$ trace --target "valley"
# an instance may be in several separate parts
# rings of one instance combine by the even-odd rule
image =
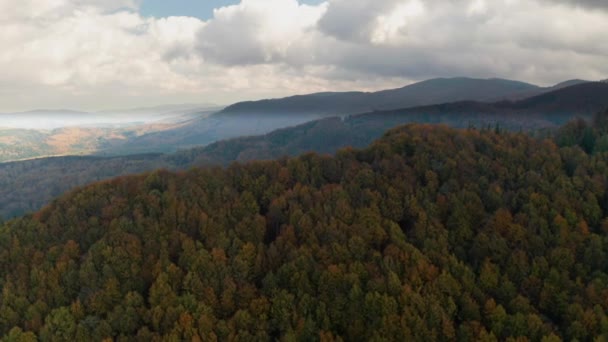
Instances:
[[[10,218],[40,209],[54,198],[72,189],[89,183],[124,175],[149,171],[161,168],[176,171],[205,166],[226,166],[234,162],[245,162],[259,160],[269,160],[311,152],[330,154],[347,147],[362,148],[368,146],[391,128],[408,123],[422,123],[443,124],[458,128],[471,128],[523,132],[540,137],[555,137],[561,126],[577,118],[586,119],[589,123],[595,115],[608,107],[608,83],[590,82],[575,85],[523,100],[488,103],[469,101],[385,111],[339,117],[329,117],[311,121],[314,116],[305,116],[295,119],[271,119],[277,115],[268,116],[267,123],[273,123],[274,127],[307,121],[298,125],[279,129],[260,135],[252,135],[259,130],[265,132],[271,126],[257,127],[251,123],[256,120],[244,115],[225,119],[221,112],[202,119],[196,119],[177,128],[141,135],[101,153],[107,155],[47,158],[18,162],[0,164],[0,217]],[[222,140],[220,137],[237,135],[236,131],[223,130],[236,124],[245,136]],[[202,123],[213,121],[217,124],[215,131]],[[578,144],[578,138],[570,138],[562,144]],[[571,134],[581,136],[582,127]],[[599,132],[596,137],[599,142],[603,133]],[[128,155],[127,150],[138,153]],[[123,146],[130,142],[136,145]],[[141,146],[134,143],[140,140]]]
[[[188,123],[194,119],[204,118],[218,109],[214,107],[203,107],[199,105],[159,106],[158,107],[93,113],[64,110],[56,111],[34,111],[19,113],[0,113],[0,162],[4,162],[52,156],[75,155],[90,155],[109,148],[115,148],[127,143],[133,138],[153,132],[175,129]]]
[[[521,101],[528,99],[593,82],[575,80],[563,82],[554,86],[545,88],[521,82],[498,79],[449,78],[428,80],[397,89],[368,93],[359,92],[311,94],[279,99],[237,103],[224,108],[207,105],[174,105],[92,113],[69,111],[37,111],[8,114],[0,114],[0,162],[12,161],[50,156],[79,155],[111,156],[148,153],[169,153],[205,145],[227,139],[265,134],[275,130],[333,116],[349,116],[370,112],[381,112],[408,108],[416,120],[425,115],[440,112],[443,117],[435,119],[422,119],[422,122],[444,122],[452,124],[458,121],[458,127],[464,126],[463,111],[470,110],[466,115],[493,113],[500,117],[474,117],[470,122],[476,124],[492,124],[498,121],[511,121],[503,116],[526,112],[539,118],[553,113],[554,118],[544,122],[539,119],[531,123],[519,124],[523,129],[559,125],[576,115],[587,116],[602,108],[601,94],[591,94],[590,102],[574,111],[551,112],[550,100],[542,100],[539,108]],[[458,103],[467,101],[472,102],[454,110],[453,119],[449,107],[436,107],[441,103]]]

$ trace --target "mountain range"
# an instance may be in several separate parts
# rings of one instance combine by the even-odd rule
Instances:
[[[196,125],[187,125],[171,131],[171,139],[166,138],[167,131],[141,136],[148,137],[149,148],[154,150],[155,144],[177,144],[167,150],[174,149],[185,141],[189,145],[205,139],[210,145],[186,149],[168,154],[153,153],[111,157],[61,157],[0,164],[0,216],[12,217],[38,209],[69,189],[92,182],[123,175],[163,168],[174,170],[184,170],[192,167],[229,164],[236,161],[243,162],[255,160],[275,159],[284,156],[295,156],[306,152],[333,153],[344,147],[365,147],[384,134],[389,128],[408,123],[441,123],[462,128],[472,127],[529,132],[535,134],[549,135],[560,126],[577,117],[589,120],[593,114],[608,108],[608,84],[599,82],[580,83],[522,100],[491,103],[468,101],[336,117],[328,117],[273,131],[263,135],[239,137],[210,143],[204,130],[197,132]],[[224,114],[217,114],[206,119],[198,120],[199,124],[207,120],[223,121],[216,118]],[[232,116],[228,122],[236,122]]]
[[[223,109],[199,104],[185,104],[95,112],[84,112],[65,110],[40,110],[28,112],[0,114],[0,144],[0,162],[19,160],[46,156],[92,154],[108,156],[150,153],[170,153],[227,139],[265,134],[277,129],[293,126],[332,116],[346,116],[361,113],[413,108],[417,108],[415,117],[420,117],[423,111],[437,112],[438,108],[428,108],[437,104],[473,101],[471,112],[483,110],[495,112],[519,110],[517,106],[526,109],[534,106],[519,100],[543,94],[552,94],[559,90],[590,82],[579,80],[566,81],[551,87],[542,87],[522,82],[500,79],[443,78],[420,82],[400,88],[370,93],[360,92],[333,93],[329,92],[234,104]],[[580,115],[588,115],[596,108],[592,101],[590,108],[566,101],[576,109],[582,108]],[[439,109],[443,121],[449,114],[449,106]],[[509,101],[510,108],[497,108],[500,101]],[[488,118],[477,118],[478,123],[485,123]],[[552,99],[535,99],[544,104]],[[538,122],[530,127],[537,127],[545,124]],[[459,103],[457,112],[465,109]],[[554,122],[558,124],[565,120],[558,118]],[[481,103],[494,105],[485,108]],[[589,96],[595,98],[597,93]]]
[[[590,88],[598,88],[596,82],[589,82],[578,80],[567,81],[551,87],[541,87],[521,82],[498,79],[449,78],[451,79],[435,79],[414,84],[399,89],[382,91],[374,93],[353,92],[339,93],[323,93],[295,96],[282,99],[242,102],[229,106],[209,117],[193,120],[186,125],[171,129],[135,137],[118,146],[104,150],[101,154],[110,155],[136,153],[159,152],[167,153],[211,143],[215,141],[244,136],[264,134],[277,129],[300,124],[317,119],[334,116],[344,116],[356,114],[410,108],[410,112],[421,114],[428,110],[435,111],[440,107],[432,107],[437,104],[471,101],[472,110],[477,111],[485,106],[499,112],[532,110],[534,106],[539,110],[549,109],[550,98],[538,98],[539,104],[523,102],[522,98],[535,99],[538,95],[556,93],[561,96],[560,90],[575,86],[573,93],[586,91],[575,87],[588,83],[596,84]],[[594,93],[589,96],[592,104],[571,116],[579,114],[589,115],[603,107],[604,89],[598,89],[599,94]],[[446,108],[440,111],[446,115],[450,114]],[[578,96],[575,94],[564,94],[568,96]],[[564,120],[556,119],[558,123]],[[545,102],[545,109],[541,108]]]
[[[299,114],[308,113],[336,115],[352,114],[383,110],[424,106],[442,103],[465,101],[495,102],[502,100],[512,100],[533,96],[586,82],[581,80],[572,80],[560,83],[551,87],[541,87],[523,82],[501,79],[478,79],[461,77],[459,78],[441,78],[424,81],[396,89],[370,92],[320,93],[283,98],[239,103],[227,107],[219,114],[250,114],[254,113]]]

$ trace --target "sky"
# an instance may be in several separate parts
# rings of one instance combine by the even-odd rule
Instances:
[[[233,5],[236,5],[241,1],[237,0],[142,0],[140,7],[140,11],[143,16],[151,16],[161,18],[171,16],[189,16],[196,17],[203,20],[208,20],[213,18],[213,10],[217,8]],[[300,1],[300,3],[312,5],[322,4],[323,0],[308,0],[306,1]]]
[[[227,104],[239,101],[323,91],[375,90],[399,87],[429,78],[465,76],[483,78],[499,77],[549,85],[573,78],[596,80],[608,78],[608,2],[604,0],[203,0],[21,0],[18,6],[11,0],[0,0],[0,112],[50,108],[67,108],[81,110],[98,110],[177,103],[206,103]]]

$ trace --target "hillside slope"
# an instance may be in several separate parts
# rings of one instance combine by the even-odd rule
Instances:
[[[345,150],[330,158],[310,154],[298,158],[233,166],[227,169],[197,169],[177,174],[161,171],[99,183],[65,195],[35,215],[9,222],[0,229],[0,335],[12,340],[38,337],[43,340],[101,340],[105,339],[172,340],[505,340],[509,338],[584,340],[608,338],[608,262],[608,173],[604,155],[590,156],[578,149],[564,148],[520,134],[498,134],[488,131],[451,129],[444,126],[412,125],[393,130],[364,151]]]
[[[413,85],[399,90],[360,95],[363,93],[326,93],[249,103],[244,103],[229,107],[211,117],[194,121],[190,124],[175,129],[141,136],[130,140],[119,148],[105,150],[109,154],[120,154],[158,152],[168,153],[238,137],[266,134],[275,130],[342,114],[344,116],[368,112],[375,115],[394,113],[398,116],[386,129],[408,122],[457,123],[456,127],[479,126],[502,122],[515,129],[534,129],[558,126],[577,116],[588,118],[595,113],[608,107],[608,86],[604,83],[571,81],[565,87],[533,88],[515,81],[497,80],[453,79],[439,79]],[[468,98],[482,100],[494,93],[492,89],[504,82],[516,98],[545,91],[549,92],[519,100],[503,100],[499,102],[459,101]],[[411,105],[431,102],[435,104],[415,107]],[[435,83],[448,83],[441,87]],[[413,87],[416,91],[406,90]],[[353,96],[357,99],[349,100]]]
[[[571,115],[587,115],[600,109],[608,107],[608,83],[602,82],[586,82],[562,88],[536,96],[521,100],[506,106],[511,109],[524,110],[528,112],[541,112],[559,114],[567,113]]]
[[[444,103],[465,101],[492,102],[511,100],[515,101],[590,82],[582,80],[569,80],[550,87],[541,87],[522,82],[502,79],[480,79],[460,77],[461,78],[439,78],[420,82],[400,88],[369,93],[359,92],[333,92],[294,96],[285,98],[243,102],[226,107],[217,115],[254,114],[258,113],[291,114],[315,113],[326,115],[336,115],[353,114],[374,111],[426,106]]]
[[[281,99],[275,99],[237,103],[222,110],[218,115],[268,113],[288,115],[293,114],[312,113],[333,115],[362,113],[377,110],[395,109],[469,100],[480,101],[490,101],[510,98],[519,94],[535,91],[542,88],[522,82],[499,79],[449,78],[439,78],[416,83],[401,88],[369,93],[358,92],[338,93],[323,93],[294,96]]]
[[[157,152],[168,153],[183,149],[209,144],[217,141],[239,137],[265,134],[278,129],[302,124],[306,122],[339,115],[356,114],[374,111],[411,107],[466,100],[492,101],[534,94],[545,89],[533,85],[516,81],[496,79],[451,78],[449,79],[434,79],[417,83],[401,88],[370,93],[358,92],[330,92],[293,96],[281,99],[275,99],[237,103],[226,108],[211,117],[193,121],[188,125],[172,130],[154,133],[134,138],[118,147],[107,149],[103,151],[110,155]]]
[[[331,153],[348,146],[364,148],[391,128],[408,123],[444,123],[453,127],[466,128],[471,126],[504,130],[532,132],[549,129],[554,130],[578,116],[590,120],[593,114],[608,108],[608,84],[592,83],[560,90],[560,107],[555,107],[554,96],[549,94],[521,101],[492,104],[473,102],[463,102],[391,111],[377,112],[341,118],[328,118],[274,131],[264,135],[237,138],[216,142],[204,147],[188,149],[168,155],[152,154],[109,158],[93,157],[75,158],[71,157],[55,158],[4,164],[0,164],[0,216],[8,218],[39,209],[53,198],[72,188],[99,180],[127,174],[153,170],[161,167],[173,170],[183,170],[194,166],[213,165],[225,165],[235,161],[267,160],[287,156],[294,156],[307,152]],[[175,139],[186,139],[187,135],[176,134]],[[570,102],[580,105],[583,110],[577,110]],[[569,108],[570,111],[561,111],[560,108]]]

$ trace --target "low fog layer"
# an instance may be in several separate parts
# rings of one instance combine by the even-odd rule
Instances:
[[[67,110],[44,110],[15,113],[0,113],[0,129],[17,129],[50,130],[67,127],[123,127],[159,123],[176,123],[186,121],[194,117],[206,116],[216,109],[209,106],[193,105],[176,105],[170,106],[99,112],[82,112]]]

